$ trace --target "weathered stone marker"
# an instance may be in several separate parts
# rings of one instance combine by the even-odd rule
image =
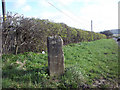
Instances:
[[[47,40],[48,55],[48,64],[49,72],[50,76],[58,76],[64,73],[64,55],[62,50],[63,42],[62,38],[59,36],[50,36],[52,37],[48,37]]]

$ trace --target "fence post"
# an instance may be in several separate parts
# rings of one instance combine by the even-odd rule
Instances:
[[[63,44],[63,41],[61,37],[59,36],[50,36],[52,37],[48,37],[47,40],[48,55],[48,63],[49,75],[52,76],[58,76],[64,73],[64,56],[62,48]]]

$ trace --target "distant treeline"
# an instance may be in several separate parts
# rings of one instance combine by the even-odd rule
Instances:
[[[6,19],[6,23],[5,21],[4,28],[2,30],[2,44],[3,50],[1,51],[5,54],[7,54],[14,53],[14,54],[26,52],[41,52],[42,50],[47,51],[47,37],[49,36],[58,35],[62,37],[65,46],[67,44],[80,42],[87,41],[91,41],[100,39],[105,38],[106,38],[106,36],[102,34],[97,33],[74,28],[70,27],[63,23],[57,23],[51,22],[48,20],[43,20],[36,18],[25,18],[24,16],[16,14],[8,13]]]

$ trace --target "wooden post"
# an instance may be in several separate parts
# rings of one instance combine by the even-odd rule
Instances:
[[[4,25],[3,25],[1,26],[2,23],[0,21],[0,90],[2,89],[2,59],[1,61],[2,57],[2,26],[4,27]],[[5,5],[3,1],[5,0],[2,0],[2,9],[4,9],[3,13],[4,12],[5,15],[5,8],[4,7]],[[4,20],[3,23],[4,24]],[[4,16],[4,15],[3,14],[3,16]]]
[[[2,0],[2,8],[3,18],[3,22],[5,22],[5,18],[7,17],[5,17],[6,13],[5,2],[5,0]]]
[[[49,75],[52,76],[58,76],[64,73],[64,55],[62,50],[63,42],[62,38],[59,36],[51,36],[53,37],[48,37],[47,40],[48,56],[48,61]]]

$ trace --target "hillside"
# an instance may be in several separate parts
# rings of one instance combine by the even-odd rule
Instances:
[[[59,77],[57,78],[51,78],[48,74],[48,58],[47,54],[42,54],[38,53],[28,52],[22,54],[14,55],[13,54],[9,55],[3,55],[2,58],[2,85],[3,88],[51,88],[55,88],[59,89],[64,88],[68,89],[69,88],[118,88],[118,75],[120,75],[120,72],[118,72],[118,46],[116,42],[112,39],[103,39],[99,40],[90,42],[85,42],[74,44],[70,44],[63,47],[64,55],[65,59],[64,64],[65,62],[65,73]]]
[[[113,29],[115,30],[110,30],[110,32],[112,32],[114,34],[120,34],[120,29]]]

